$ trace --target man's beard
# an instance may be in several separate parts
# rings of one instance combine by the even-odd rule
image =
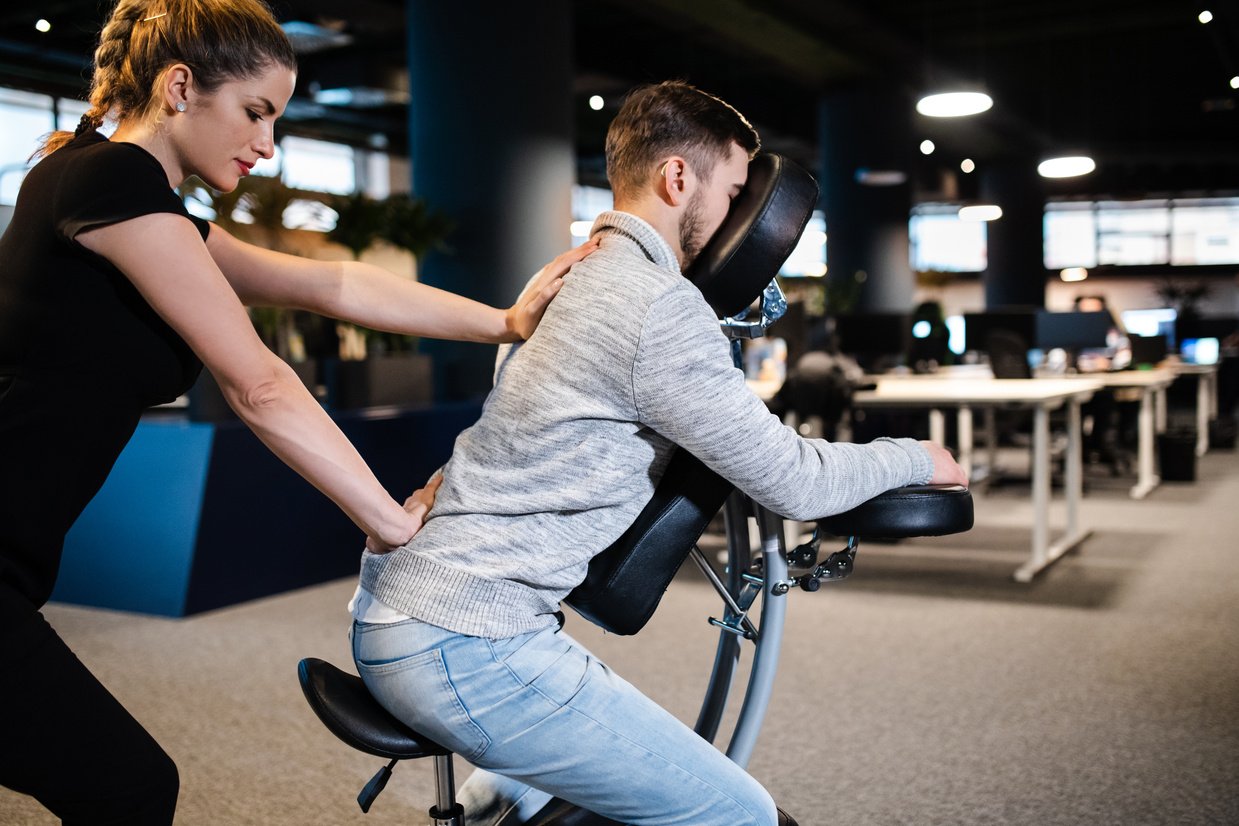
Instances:
[[[703,232],[703,216],[704,194],[701,189],[697,189],[690,199],[680,220],[679,231],[679,238],[683,261],[681,269],[686,270],[692,265],[704,245]]]

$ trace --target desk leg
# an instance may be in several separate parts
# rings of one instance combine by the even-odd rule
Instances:
[[[973,469],[973,451],[974,445],[972,408],[962,405],[957,412],[957,424],[959,447],[959,458],[958,462],[967,477],[971,480]]]
[[[1036,408],[1034,422],[1033,515],[1032,549],[1029,561],[1015,571],[1014,578],[1021,582],[1030,582],[1035,575],[1085,540],[1092,531],[1080,529],[1079,505],[1082,494],[1082,446],[1080,404],[1073,398],[1068,404],[1068,440],[1066,462],[1066,487],[1067,525],[1065,535],[1052,544],[1048,544],[1050,478],[1048,410],[1042,407]]]
[[[1135,499],[1143,499],[1161,482],[1154,469],[1155,431],[1156,425],[1154,407],[1155,391],[1147,388],[1142,390],[1139,415],[1138,475],[1137,484],[1130,490],[1130,496]]]
[[[1207,374],[1199,374],[1197,378],[1196,423],[1198,437],[1195,451],[1197,456],[1203,456],[1207,453],[1209,445],[1209,435],[1208,430],[1210,407],[1210,390]]]
[[[1050,484],[1049,437],[1048,421],[1049,411],[1043,406],[1038,406],[1034,413],[1032,487],[1033,509],[1032,546],[1030,561],[1015,574],[1018,580],[1026,570],[1024,581],[1029,581],[1034,574],[1044,568],[1048,563],[1049,504]]]
[[[931,409],[929,413],[929,440],[941,446],[945,446],[945,418],[943,412],[939,409]]]
[[[986,431],[987,447],[987,459],[988,465],[987,478],[994,478],[997,471],[997,445],[996,410],[992,407],[986,407],[984,414],[984,419]]]
[[[1065,491],[1067,526],[1067,536],[1073,536],[1079,532],[1079,506],[1082,495],[1082,429],[1080,405],[1073,398],[1068,404],[1068,438],[1065,473]]]

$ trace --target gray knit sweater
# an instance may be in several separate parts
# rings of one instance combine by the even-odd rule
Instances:
[[[882,438],[865,446],[803,439],[779,421],[745,385],[743,373],[733,366],[727,341],[703,296],[681,273],[670,246],[649,224],[630,214],[612,211],[599,217],[592,232],[602,236],[600,249],[574,267],[531,340],[500,350],[495,386],[477,423],[458,437],[428,522],[408,544],[385,555],[364,554],[360,585],[385,604],[416,618],[463,634],[500,638],[551,625],[562,598],[583,579],[590,559],[620,536],[651,497],[675,444],[682,446],[765,507],[791,518],[807,520],[846,510],[890,488],[930,480],[932,460],[915,440]]]

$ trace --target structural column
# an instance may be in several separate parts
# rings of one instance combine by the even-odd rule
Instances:
[[[537,3],[499,4],[470,0],[445,2],[407,1],[410,90],[410,150],[413,192],[435,210],[446,213],[457,225],[447,242],[450,251],[431,251],[419,265],[420,281],[502,308],[512,304],[530,275],[570,245],[571,189],[576,177],[572,133],[572,45],[571,6],[566,0],[541,0]],[[434,357],[437,399],[480,397],[491,385],[495,347],[475,344],[423,341],[420,348]]]
[[[856,310],[906,312],[912,307],[915,283],[910,263],[908,225],[912,201],[911,177],[912,157],[911,99],[895,88],[869,86],[828,94],[819,103],[819,132],[821,148],[821,203],[826,222],[828,278],[834,295],[857,292]],[[845,308],[828,306],[828,313]]]
[[[1001,219],[987,223],[987,268],[983,275],[986,307],[990,309],[1018,306],[1043,307],[1045,299],[1045,274],[1043,248],[1043,214],[1044,192],[1036,168],[1036,161],[1031,156],[992,160],[982,167],[981,196],[983,201],[1000,206],[1003,212]]]

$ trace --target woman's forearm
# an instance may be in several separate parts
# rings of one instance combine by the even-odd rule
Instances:
[[[339,506],[366,535],[386,549],[403,544],[415,533],[409,515],[382,486],[357,451],[301,383],[292,370],[281,363],[273,364],[271,380],[247,389],[221,386],[230,405],[266,446],[295,471]]]
[[[395,275],[381,268],[360,262],[344,262],[341,274],[341,284],[331,307],[323,309],[326,314],[376,330],[434,338],[492,343],[516,340],[520,337],[512,326],[508,312],[464,297]]]

